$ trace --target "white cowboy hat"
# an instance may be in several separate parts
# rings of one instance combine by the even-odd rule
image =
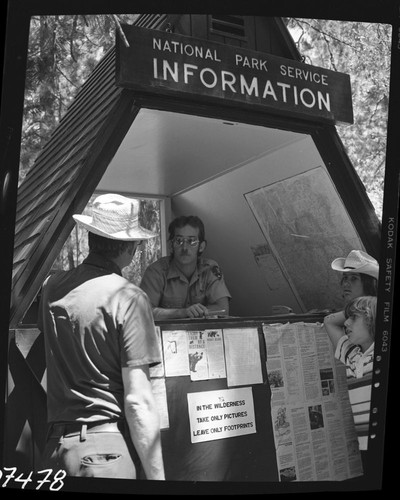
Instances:
[[[149,239],[158,235],[140,226],[139,221],[139,201],[135,199],[131,199],[117,194],[105,194],[97,197],[94,201],[92,207],[92,216],[78,214],[72,215],[75,221],[92,233],[106,238],[127,241],[132,241]]]
[[[379,273],[379,265],[377,261],[372,257],[366,253],[362,251],[358,250],[352,250],[346,258],[338,258],[334,260],[331,264],[332,269],[342,272],[346,273],[347,272],[366,274],[378,279]]]

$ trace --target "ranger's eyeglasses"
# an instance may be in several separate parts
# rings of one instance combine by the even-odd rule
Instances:
[[[197,246],[198,245],[200,241],[197,239],[193,237],[187,237],[189,238],[181,237],[176,237],[172,240],[175,246],[182,246],[185,242],[189,245],[193,247]]]

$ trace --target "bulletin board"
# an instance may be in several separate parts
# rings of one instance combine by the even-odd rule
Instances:
[[[172,481],[231,481],[242,482],[341,481],[363,475],[362,464],[347,389],[345,367],[336,360],[322,323],[298,322],[270,323],[260,320],[214,322],[210,320],[200,323],[195,322],[157,325],[164,363],[151,368],[150,374],[160,413],[162,442],[166,479]]]
[[[259,325],[236,324],[224,325],[225,340],[230,335],[233,340],[225,342],[224,354],[229,348],[233,351],[242,336],[242,361],[248,361],[249,371],[246,366],[235,366],[235,354],[231,352],[233,363],[227,365],[225,374],[218,369],[218,352],[214,357],[214,369],[211,365],[210,379],[206,373],[196,375],[206,365],[199,362],[189,367],[189,375],[174,374],[168,360],[164,364],[165,377],[152,377],[152,381],[164,379],[168,413],[161,432],[166,479],[173,481],[278,481],[278,475],[270,409],[271,392],[267,380],[265,366],[265,346]],[[201,343],[195,343],[199,331],[210,339],[221,334],[221,325],[190,323],[160,326],[160,331],[165,361],[168,355],[166,349],[168,340],[187,335],[188,342],[195,346],[191,354],[200,356]],[[239,370],[243,382],[236,379]],[[256,365],[256,373],[252,372]]]

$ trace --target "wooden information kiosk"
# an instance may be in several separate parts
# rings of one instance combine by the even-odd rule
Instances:
[[[331,261],[357,247],[379,256],[381,226],[336,133],[335,122],[353,122],[349,76],[304,64],[281,19],[256,16],[227,16],[240,23],[241,35],[229,35],[220,31],[212,15],[185,15],[140,16],[135,26],[124,26],[123,34],[117,34],[116,45],[99,64],[80,92],[19,189],[17,212],[9,335],[9,363],[5,427],[5,464],[34,471],[45,440],[46,402],[46,375],[42,337],[36,328],[34,307],[41,285],[74,226],[72,214],[83,211],[94,192],[116,192],[138,198],[153,198],[160,201],[162,254],[166,255],[166,227],[175,216],[194,212],[202,218],[207,229],[208,250],[223,269],[232,295],[231,317],[157,323],[163,354],[163,365],[152,369],[151,376],[160,411],[167,480],[198,482],[294,482],[343,481],[363,475],[343,369],[335,360],[322,323],[325,312],[338,307],[338,278],[330,269]],[[283,303],[288,314],[276,315]]]

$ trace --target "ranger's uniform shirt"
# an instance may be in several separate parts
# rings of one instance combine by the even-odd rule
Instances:
[[[153,307],[168,308],[185,308],[196,303],[200,303],[206,306],[214,303],[222,297],[232,298],[226,286],[221,270],[215,260],[199,257],[196,269],[189,281],[183,274],[182,274],[170,257],[163,257],[149,266],[144,273],[140,286],[147,294]]]

